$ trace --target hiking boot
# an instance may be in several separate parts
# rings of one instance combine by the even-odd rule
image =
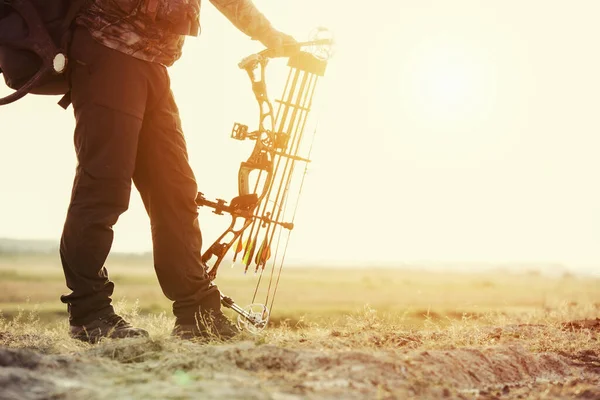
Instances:
[[[70,336],[75,339],[91,343],[96,343],[102,338],[109,338],[113,339],[135,337],[149,337],[148,332],[142,329],[134,327],[120,316],[116,314],[109,315],[100,317],[82,326],[70,326]]]
[[[200,313],[196,313],[196,321],[183,321],[177,319],[171,335],[188,340],[192,339],[207,340],[211,339],[228,340],[236,336],[241,331],[219,310],[210,310],[210,312]]]

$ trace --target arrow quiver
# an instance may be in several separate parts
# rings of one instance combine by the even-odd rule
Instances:
[[[234,264],[240,264],[245,274],[249,270],[258,276],[249,307],[241,308],[230,298],[222,295],[222,304],[238,313],[238,325],[252,332],[260,331],[267,325],[275,297],[290,234],[295,225],[294,220],[310,156],[315,130],[309,139],[305,133],[318,82],[326,73],[328,57],[322,57],[323,51],[313,51],[332,44],[331,39],[317,39],[310,42],[299,43],[287,62],[288,72],[282,95],[273,102],[269,101],[265,77],[267,63],[279,53],[271,49],[247,57],[239,63],[240,68],[245,70],[251,80],[253,92],[258,103],[260,113],[258,129],[252,130],[246,125],[235,122],[231,134],[231,138],[242,141],[254,141],[254,147],[249,158],[241,163],[238,175],[238,195],[228,203],[222,199],[209,201],[199,192],[196,202],[199,207],[209,207],[217,214],[228,213],[231,217],[231,224],[202,255],[202,259],[212,280],[216,278],[220,266],[228,254]],[[264,298],[264,302],[256,303],[259,296]],[[295,199],[290,198],[290,193],[296,193]],[[312,46],[312,52],[304,50]]]

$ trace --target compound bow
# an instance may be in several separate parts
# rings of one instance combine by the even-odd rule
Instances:
[[[238,313],[238,326],[252,332],[260,331],[268,324],[287,248],[287,240],[279,264],[279,269],[274,286],[272,285],[278,257],[279,245],[283,229],[289,232],[294,228],[294,219],[297,208],[297,201],[291,220],[286,220],[286,210],[296,163],[304,163],[304,170],[298,191],[298,198],[301,193],[312,147],[312,139],[307,147],[303,137],[319,78],[324,76],[328,60],[332,53],[332,40],[325,29],[319,29],[313,40],[278,49],[268,49],[244,58],[238,66],[246,71],[252,82],[252,88],[260,110],[258,129],[250,132],[248,126],[235,123],[231,135],[235,139],[256,141],[249,159],[241,163],[238,175],[238,195],[228,203],[224,199],[208,200],[199,192],[195,202],[200,207],[206,206],[213,209],[215,214],[222,215],[224,211],[231,216],[231,222],[227,228],[201,256],[209,276],[214,280],[225,256],[233,249],[233,262],[240,258],[246,273],[252,264],[255,272],[260,274],[251,304],[245,308],[240,307],[229,297],[221,295],[222,304]],[[267,93],[265,77],[267,64],[273,57],[287,57],[289,71],[281,99],[275,100],[278,106],[276,113]],[[272,263],[265,302],[261,304],[254,303],[268,262]],[[273,255],[272,249],[276,237],[276,250]]]

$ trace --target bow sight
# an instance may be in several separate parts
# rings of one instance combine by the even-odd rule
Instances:
[[[306,127],[318,81],[325,73],[333,42],[325,29],[319,29],[314,40],[287,46],[277,49],[268,49],[244,58],[238,66],[246,71],[252,83],[252,89],[259,106],[260,112],[258,130],[251,131],[247,125],[235,123],[231,133],[232,139],[254,141],[255,145],[249,158],[241,164],[238,175],[238,195],[228,203],[223,199],[207,200],[201,192],[196,199],[197,206],[212,208],[215,214],[227,213],[232,217],[229,226],[202,255],[209,277],[214,280],[225,256],[232,251],[234,264],[239,258],[245,273],[253,266],[255,274],[260,274],[250,305],[245,308],[240,307],[229,297],[221,295],[222,304],[238,313],[238,326],[252,332],[257,332],[265,328],[269,321],[291,231],[294,227],[297,202],[290,216],[287,209],[290,202],[288,196],[293,186],[292,181],[297,163],[304,163],[304,171],[298,185],[298,199],[301,193],[312,147],[312,138],[308,143],[304,139]],[[275,100],[277,111],[268,97],[265,76],[267,63],[274,57],[287,57],[289,70],[281,98]],[[264,304],[256,302],[263,275],[270,264],[270,275],[262,290],[265,296]],[[284,230],[287,234],[283,251],[278,253]],[[277,277],[274,270],[278,267]]]

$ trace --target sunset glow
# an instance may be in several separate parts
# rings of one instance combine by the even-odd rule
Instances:
[[[599,165],[594,151],[599,145],[595,95],[600,87],[597,71],[600,58],[589,49],[600,32],[591,15],[600,10],[595,2],[587,1],[568,6],[537,1],[518,6],[510,2],[492,7],[471,1],[426,3],[384,2],[345,6],[342,13],[337,2],[256,1],[277,27],[304,41],[317,26],[329,27],[336,37],[336,53],[316,97],[315,116],[320,121],[313,156],[289,253],[293,259],[311,261],[401,262],[407,260],[543,260],[590,265],[600,261],[596,246],[600,239],[600,190],[593,184]],[[246,75],[236,67],[240,59],[262,47],[233,28],[208,2],[203,8],[201,38],[187,38],[183,57],[170,71],[184,126],[192,164],[202,192],[212,197],[232,198],[235,194],[237,167],[249,150],[248,144],[233,142],[228,136],[234,122],[256,125],[257,111]],[[61,230],[72,181],[74,158],[72,147],[73,117],[54,105],[56,98],[31,97],[1,110],[3,124],[0,151],[0,167],[11,174],[3,174],[0,236],[57,238]],[[150,247],[149,223],[136,192],[130,208],[116,226],[115,249],[146,252]],[[206,240],[210,241],[225,223],[208,214],[200,213]],[[272,96],[279,96],[283,64],[274,61],[269,67]],[[393,203],[393,213],[372,214],[366,202]],[[558,33],[553,22],[568,17],[578,23]],[[529,24],[538,7],[546,9],[546,19]]]

